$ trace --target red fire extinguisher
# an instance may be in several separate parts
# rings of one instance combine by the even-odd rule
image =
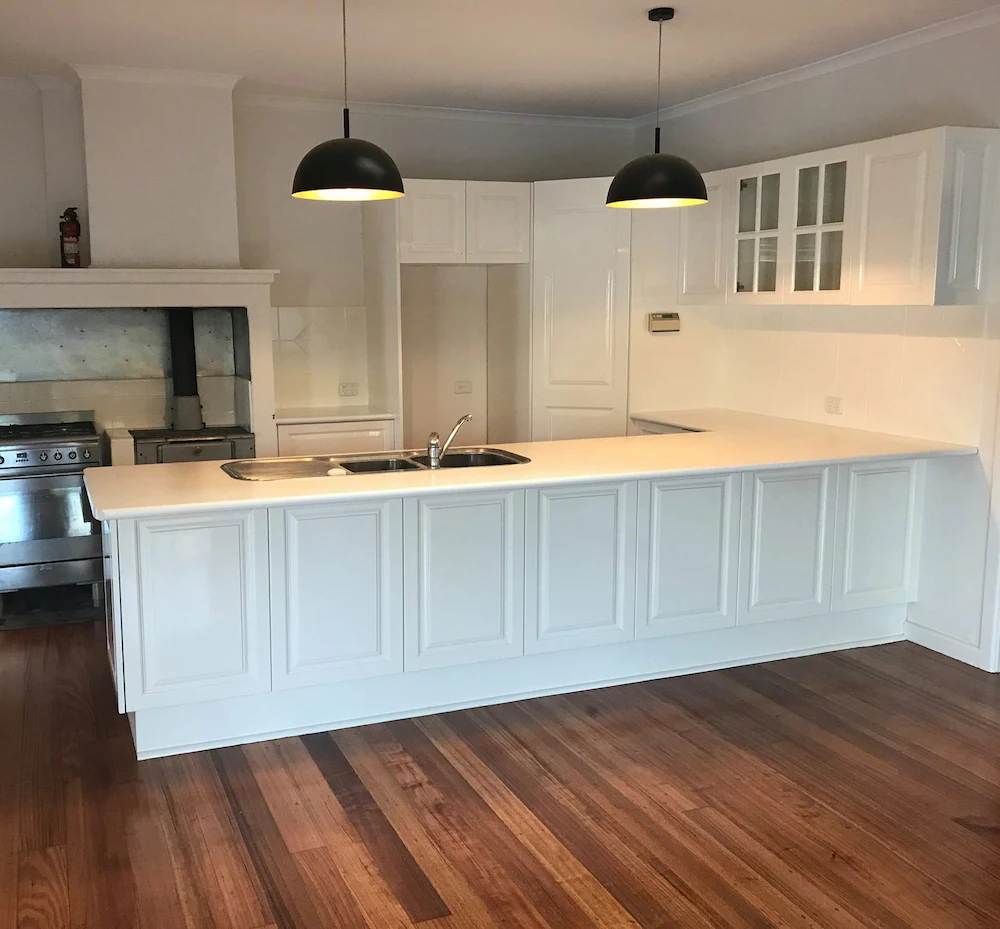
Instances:
[[[59,227],[60,233],[60,245],[61,267],[66,268],[81,268],[81,262],[80,246],[81,226],[78,216],[78,208],[69,208],[61,215]]]

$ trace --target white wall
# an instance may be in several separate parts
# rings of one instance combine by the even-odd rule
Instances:
[[[403,364],[404,447],[421,447],[430,432],[437,431],[444,438],[458,418],[470,412],[474,419],[463,427],[460,444],[483,444],[487,438],[487,267],[472,265],[403,265],[401,269],[401,293]],[[455,392],[456,381],[470,381],[471,392],[463,395]]]
[[[45,165],[40,91],[31,81],[0,78],[0,267],[46,267],[52,263],[50,255],[51,243],[58,238],[58,214],[47,216]]]
[[[822,74],[718,103],[711,98],[676,108],[682,115],[673,116],[669,109],[663,123],[664,149],[691,159],[701,170],[708,171],[943,125],[1000,127],[1000,24],[980,27]],[[644,129],[637,134],[637,151],[645,151],[652,133]]]

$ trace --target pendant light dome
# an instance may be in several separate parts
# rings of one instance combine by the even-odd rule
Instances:
[[[383,149],[371,142],[350,137],[350,116],[347,101],[347,67],[346,0],[342,0],[344,91],[344,137],[323,142],[311,149],[302,159],[295,173],[291,196],[301,199],[332,201],[368,201],[392,199],[404,196],[402,178],[394,161]]]
[[[679,156],[661,153],[659,120],[662,53],[662,24],[674,18],[675,10],[671,7],[659,7],[649,10],[648,18],[659,25],[656,122],[653,153],[640,156],[626,164],[615,176],[610,186],[606,202],[609,207],[634,209],[667,208],[698,205],[707,202],[707,191],[702,176],[692,164]]]

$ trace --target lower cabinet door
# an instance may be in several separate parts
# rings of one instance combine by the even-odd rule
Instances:
[[[614,484],[580,485],[528,491],[526,526],[526,621],[525,652],[544,652],[633,640],[634,636],[635,604],[635,560],[637,485],[635,481]]]
[[[402,501],[390,500],[271,509],[269,515],[271,558],[271,640],[274,689],[291,688],[401,672],[403,668],[402,630],[403,626]]]
[[[831,582],[836,496],[836,471],[829,467],[803,467],[745,474],[743,478],[740,560],[740,595],[738,624],[746,624],[800,618],[828,613],[831,608]]]
[[[523,655],[524,645],[524,490],[443,495],[404,499],[406,628],[405,633],[405,667],[407,672]]]
[[[271,685],[269,625],[267,511],[258,510],[119,521],[118,543],[121,584],[122,638],[124,655],[126,707],[129,711],[265,692]]]
[[[658,637],[735,626],[736,618],[741,486],[739,476],[723,475],[658,480],[639,484],[638,510],[640,523],[637,539],[636,638]]]
[[[924,464],[918,461],[882,461],[841,466],[841,492],[838,499],[837,528],[834,564],[833,609],[841,611],[908,603],[915,599],[922,517],[922,484]]]

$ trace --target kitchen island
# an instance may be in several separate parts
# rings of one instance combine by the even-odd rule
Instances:
[[[103,521],[109,601],[108,644],[120,711],[129,714],[139,758],[293,734],[903,638],[908,605],[917,599],[927,460],[975,460],[975,448],[717,410],[648,415],[683,431],[676,434],[503,445],[531,461],[512,466],[352,475],[333,467],[329,477],[240,482],[212,463],[92,469],[86,483],[95,515]]]

